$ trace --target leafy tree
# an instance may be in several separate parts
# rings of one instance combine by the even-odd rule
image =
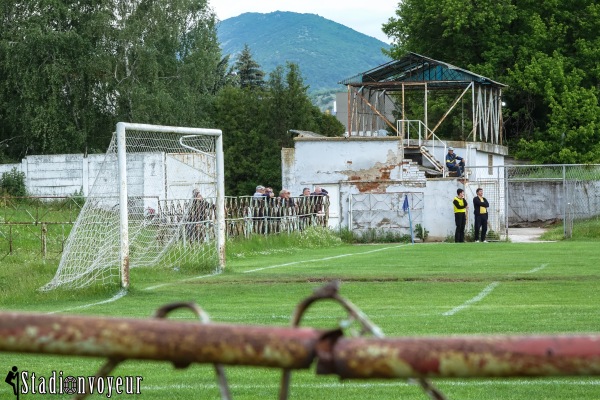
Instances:
[[[75,2],[68,0],[4,0],[0,13],[3,28],[0,34],[0,141],[22,136],[18,141],[12,140],[8,149],[10,158],[17,159],[28,153],[46,154],[63,152],[104,151],[116,123],[120,121],[179,125],[206,126],[211,124],[210,113],[214,93],[225,84],[227,59],[222,59],[216,35],[215,17],[206,0],[180,0],[173,2],[138,0],[100,0]]]
[[[269,109],[272,135],[281,147],[293,147],[292,137],[289,133],[290,129],[313,131],[326,136],[341,136],[344,132],[344,126],[334,117],[327,113],[322,113],[317,106],[313,105],[308,94],[308,88],[305,84],[298,65],[293,63],[287,63],[286,67],[278,66],[269,76],[268,86],[269,92]]]
[[[600,29],[600,5],[592,0],[580,0],[573,2],[496,0],[445,0],[441,2],[430,0],[405,0],[399,4],[395,17],[391,18],[382,30],[396,41],[390,52],[392,56],[399,57],[407,51],[419,53],[463,67],[509,85],[504,94],[506,139],[518,156],[541,162],[600,162],[600,154],[596,145],[600,140],[600,128],[596,120],[600,110],[598,103],[600,91],[600,38],[597,33]]]
[[[182,0],[175,2],[158,2],[117,0],[118,15],[123,17],[116,21],[113,46],[116,55],[110,64],[115,76],[110,83],[110,97],[114,99],[117,106],[117,119],[127,121],[140,121],[168,125],[184,125],[203,126],[210,123],[209,110],[215,88],[218,88],[223,78],[222,60],[216,36],[216,21],[205,0]]]
[[[243,88],[261,88],[265,85],[264,78],[265,74],[261,69],[259,64],[253,59],[251,51],[247,43],[234,64],[234,70],[237,74],[239,85]]]
[[[33,0],[27,1],[5,0],[2,11],[3,28],[0,32],[0,75],[3,83],[0,87],[0,124],[2,128],[2,138],[7,140],[19,136],[19,140],[12,140],[7,150],[12,158],[20,157],[29,152],[42,153],[65,152],[74,148],[82,149],[87,139],[87,130],[104,123],[103,115],[96,112],[94,90],[98,88],[97,77],[105,61],[97,48],[107,31],[98,28],[101,19],[106,16],[107,4],[82,2]]]
[[[317,132],[326,136],[331,137],[339,137],[343,135],[345,131],[345,127],[337,118],[326,111],[327,112],[321,113],[317,107],[313,111],[313,117],[318,125]]]

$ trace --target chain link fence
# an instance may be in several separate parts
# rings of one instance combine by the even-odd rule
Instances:
[[[600,165],[517,165],[497,167],[471,168],[467,187],[474,192],[477,187],[482,187],[492,206],[490,210],[490,220],[492,220],[492,229],[506,233],[509,227],[544,226],[561,223],[564,229],[564,236],[568,238],[572,237],[574,221],[600,218]]]

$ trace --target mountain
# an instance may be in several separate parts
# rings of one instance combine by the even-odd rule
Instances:
[[[314,14],[275,11],[271,13],[245,13],[235,17],[223,20],[218,27],[218,36],[223,53],[232,55],[231,64],[247,43],[254,59],[268,75],[277,65],[285,66],[287,61],[298,64],[305,83],[309,85],[309,93],[334,89],[338,91],[346,89],[337,83],[342,80],[390,61],[388,57],[382,54],[382,49],[390,49],[389,45],[375,38],[365,35],[345,26]]]

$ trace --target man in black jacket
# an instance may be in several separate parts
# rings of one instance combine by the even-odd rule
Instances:
[[[488,214],[489,203],[485,197],[483,197],[483,189],[479,187],[476,191],[476,197],[473,198],[474,211],[475,219],[474,234],[474,238],[475,242],[487,242],[486,239],[487,230]],[[480,234],[480,229],[481,231],[481,237]]]

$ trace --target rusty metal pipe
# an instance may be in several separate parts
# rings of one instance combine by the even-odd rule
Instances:
[[[218,363],[222,364],[272,367],[292,369],[308,368],[314,359],[316,345],[323,332],[309,328],[295,328],[248,326],[220,324],[200,324],[192,322],[177,322],[157,319],[151,320],[107,318],[80,316],[64,316],[0,312],[0,351],[103,357],[118,359],[137,359],[170,361],[182,367],[192,363]]]
[[[308,368],[314,359],[318,357],[317,373],[322,374],[336,374],[343,378],[357,379],[384,378],[567,376],[584,375],[600,375],[600,335],[454,337],[450,338],[344,338],[335,333],[307,328],[262,327],[220,324],[202,324],[155,319],[148,320],[7,313],[0,312],[0,351],[103,357],[114,359],[137,359],[170,361],[179,366],[185,366],[191,363],[213,363],[293,369]]]
[[[318,373],[332,373],[348,379],[392,378],[475,377],[571,376],[580,375],[600,375],[600,335],[575,335],[571,336],[500,336],[478,337],[428,338],[384,338],[340,338],[333,349],[332,361],[318,365]]]

